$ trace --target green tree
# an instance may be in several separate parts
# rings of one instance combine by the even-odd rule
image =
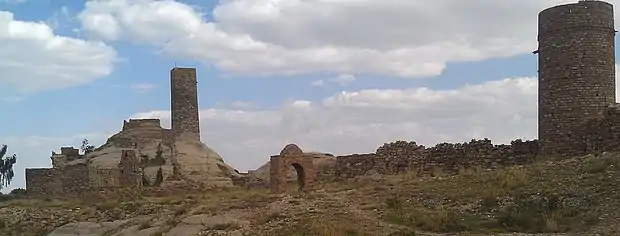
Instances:
[[[95,147],[93,145],[89,145],[89,143],[88,139],[84,139],[82,142],[81,147],[81,151],[85,154],[89,153],[93,151]]]
[[[5,157],[6,153],[7,153],[8,147],[7,145],[3,145],[0,149],[0,189],[4,188],[9,186],[14,176],[13,165],[16,163],[17,157],[15,154],[14,155]]]

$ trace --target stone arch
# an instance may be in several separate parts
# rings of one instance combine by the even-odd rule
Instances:
[[[280,155],[271,156],[270,163],[270,185],[272,193],[282,193],[286,191],[287,177],[287,171],[291,165],[294,167],[297,173],[297,180],[299,188],[299,191],[305,191],[313,185],[315,178],[315,171],[313,163],[313,155],[305,154],[296,144],[288,144],[280,153]]]
[[[301,164],[297,163],[292,163],[291,165],[293,166],[296,171],[297,177],[297,181],[299,188],[300,192],[304,190],[306,185],[305,174],[305,170]]]

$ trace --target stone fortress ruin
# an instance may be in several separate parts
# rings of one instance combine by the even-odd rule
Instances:
[[[256,170],[241,174],[226,164],[218,154],[200,142],[196,77],[195,69],[173,68],[171,72],[171,97],[172,129],[163,129],[158,119],[125,120],[122,131],[109,138],[106,144],[83,156],[74,148],[61,148],[61,153],[52,155],[53,168],[44,169],[26,169],[27,192],[34,195],[72,196],[88,191],[110,192],[129,186],[133,189],[148,189],[161,185],[177,187],[233,186],[266,187],[277,193],[285,192],[287,182],[297,181],[300,188],[309,187],[316,182],[340,181],[378,174],[395,174],[412,171],[421,175],[434,175],[438,172],[456,174],[463,169],[474,168],[489,169],[504,166],[528,164],[544,156],[570,157],[588,154],[620,151],[620,106],[615,101],[615,34],[613,5],[602,1],[580,1],[576,3],[555,6],[538,13],[538,49],[534,51],[539,60],[538,123],[538,140],[526,141],[518,139],[503,145],[494,145],[489,139],[475,140],[464,143],[441,143],[431,147],[425,147],[414,142],[398,141],[384,144],[373,153],[338,156],[322,153],[305,153],[297,145],[289,144],[277,155],[272,156],[269,162]]]
[[[333,164],[316,166],[317,181],[342,180],[372,174],[395,174],[407,171],[415,171],[421,175],[432,174],[439,171],[455,174],[462,169],[475,167],[485,169],[505,166],[527,164],[542,156],[570,157],[591,154],[620,151],[620,106],[615,100],[615,46],[614,13],[612,4],[601,1],[580,1],[576,3],[560,5],[546,9],[539,13],[538,26],[538,49],[533,52],[539,57],[538,126],[538,140],[529,141],[515,140],[509,145],[494,145],[487,139],[458,144],[441,143],[429,148],[410,142],[400,141],[384,144],[374,153],[334,157]],[[272,164],[269,168],[282,168],[277,164]],[[292,176],[293,169],[289,169],[289,180]],[[280,169],[272,172],[280,174]]]
[[[136,190],[165,187],[180,188],[200,188],[224,186],[232,186],[234,179],[240,176],[232,167],[228,166],[218,154],[200,141],[196,69],[175,67],[170,71],[171,89],[171,129],[162,128],[159,119],[132,119],[123,122],[122,130],[109,138],[105,144],[86,154],[80,154],[78,149],[63,146],[60,153],[52,153],[52,168],[26,169],[26,190],[31,196],[79,196],[88,193],[99,193],[105,195],[124,193],[128,190]]]

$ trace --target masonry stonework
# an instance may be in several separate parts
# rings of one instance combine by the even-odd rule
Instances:
[[[433,175],[439,172],[449,174],[457,174],[464,169],[488,169],[532,163],[539,155],[538,141],[526,141],[518,140],[512,141],[510,145],[493,145],[490,139],[482,140],[474,140],[464,143],[440,143],[433,147],[427,148],[414,142],[398,141],[385,144],[377,149],[375,153],[338,156],[335,167],[336,179],[341,180],[372,174],[390,175],[413,171],[421,175]]]
[[[300,191],[304,191],[311,187],[315,180],[316,176],[313,161],[313,155],[305,153],[295,144],[287,144],[279,155],[271,156],[270,163],[270,187],[272,193],[283,193],[286,191],[287,177],[287,171],[290,166],[292,166],[296,169],[298,181],[298,186]]]
[[[84,196],[90,193],[100,191],[105,188],[108,191],[114,191],[123,188],[128,188],[139,191],[141,187],[141,172],[139,166],[139,160],[135,155],[134,150],[123,150],[121,160],[117,168],[111,169],[93,169],[89,167],[88,161],[80,163],[49,168],[26,169],[26,189],[29,195],[37,197],[77,197]]]
[[[171,107],[172,127],[175,137],[184,137],[195,140],[200,140],[199,116],[197,90],[197,77],[195,68],[180,68],[176,67],[171,70]]]
[[[614,14],[612,4],[600,1],[581,1],[577,3],[561,5],[546,9],[539,13],[538,37],[539,79],[538,110],[538,135],[543,153],[552,155],[569,156],[581,155],[587,152],[587,143],[584,137],[588,131],[587,126],[588,120],[595,119],[602,119],[608,106],[615,102],[615,87]]]

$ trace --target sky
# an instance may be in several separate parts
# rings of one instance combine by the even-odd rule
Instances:
[[[400,140],[415,141],[428,147],[440,142],[461,142],[488,137],[498,145],[516,139],[534,139],[537,135],[537,56],[531,53],[537,48],[537,13],[549,6],[577,1],[553,0],[491,1],[485,0],[218,0],[103,0],[81,1],[41,0],[0,0],[0,144],[9,145],[9,152],[18,155],[13,183],[6,190],[25,187],[24,168],[51,167],[50,154],[64,146],[78,146],[84,137],[97,146],[103,144],[109,136],[120,131],[123,121],[130,118],[161,118],[163,127],[170,127],[169,72],[173,66],[197,68],[202,141],[219,153],[228,164],[241,171],[258,168],[289,143],[296,143],[305,151],[329,152],[338,155],[373,152],[384,143]]]

